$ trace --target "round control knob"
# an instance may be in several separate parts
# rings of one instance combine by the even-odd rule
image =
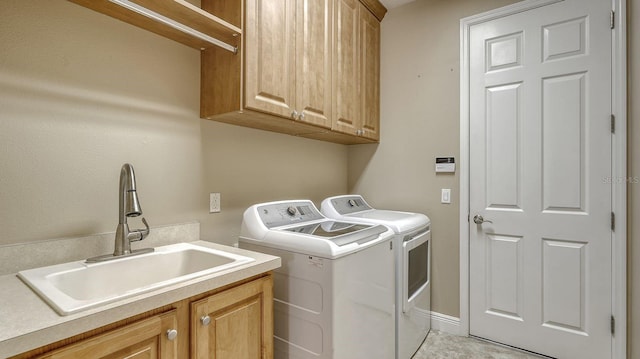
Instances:
[[[167,335],[167,339],[171,341],[175,340],[177,338],[178,334],[177,330],[173,329],[169,329],[171,330],[167,330],[166,335]]]
[[[210,324],[211,320],[211,318],[207,315],[200,317],[201,324],[206,326]]]
[[[297,211],[295,207],[291,206],[290,205],[287,209],[287,213],[292,216],[294,216],[295,215]]]
[[[348,202],[348,204],[352,207],[356,206],[357,205],[355,201],[353,199],[349,199]]]

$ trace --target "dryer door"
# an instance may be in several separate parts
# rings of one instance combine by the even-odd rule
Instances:
[[[428,288],[430,281],[430,250],[431,252],[430,229],[425,232],[421,233],[413,237],[410,237],[403,242],[403,269],[402,286],[403,290],[402,297],[402,308],[404,313],[409,312],[416,304],[422,295],[428,293]]]

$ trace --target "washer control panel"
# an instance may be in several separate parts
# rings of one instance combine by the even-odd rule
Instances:
[[[292,201],[288,202],[270,203],[257,207],[258,215],[267,228],[272,228],[292,224],[322,219],[324,218],[311,201]]]
[[[344,196],[332,199],[331,200],[332,205],[338,213],[343,215],[372,209],[364,200],[361,196],[356,195],[354,196]]]

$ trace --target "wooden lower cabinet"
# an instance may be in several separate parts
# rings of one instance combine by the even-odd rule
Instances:
[[[38,357],[44,359],[69,359],[92,358],[117,359],[123,358],[140,359],[178,359],[178,343],[177,336],[169,336],[170,331],[177,331],[178,319],[176,309],[166,313],[154,316],[109,332],[72,344]]]
[[[195,296],[119,322],[12,357],[11,359],[37,358],[42,359],[177,359],[190,358],[225,359],[273,359],[273,286],[272,275],[268,273],[254,278]]]
[[[271,280],[256,280],[200,300],[191,304],[192,358],[229,359],[253,359],[258,358],[269,359],[273,357],[273,336],[272,313],[273,301]]]

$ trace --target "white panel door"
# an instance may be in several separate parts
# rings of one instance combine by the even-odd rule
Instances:
[[[609,22],[611,3],[605,0],[567,0],[472,26],[470,34],[470,334],[557,358],[604,359],[611,357],[611,188],[608,179],[611,175],[611,32]],[[484,217],[485,223],[474,224],[475,215]]]

